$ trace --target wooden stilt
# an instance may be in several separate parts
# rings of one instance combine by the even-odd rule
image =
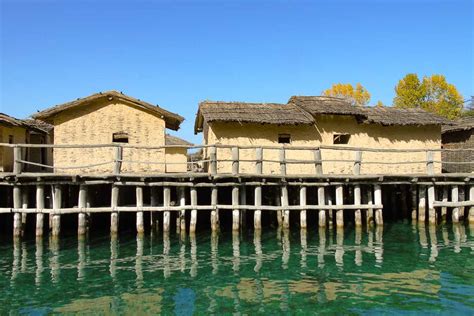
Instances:
[[[144,216],[143,211],[137,211],[136,216],[136,226],[137,234],[144,234]],[[137,185],[136,190],[136,204],[137,208],[143,207],[143,187]]]
[[[62,205],[62,187],[59,185],[54,185],[53,209],[53,212],[58,211],[61,209]],[[60,218],[61,220],[61,218],[60,214],[56,213],[54,213],[52,219],[52,236],[54,237],[58,237],[60,233],[61,223]]]
[[[256,207],[261,206],[262,200],[262,187],[260,186],[256,186],[255,189],[254,199],[254,203]],[[254,212],[254,229],[257,230],[261,230],[261,210],[256,209]]]
[[[239,229],[240,216],[238,207],[233,209],[233,213],[232,230],[234,231],[238,231]],[[233,186],[232,191],[232,205],[235,207],[239,205],[239,187],[237,186]]]
[[[411,216],[412,222],[417,220],[417,212],[418,202],[417,197],[418,191],[416,185],[412,185],[410,189],[411,193]]]
[[[21,235],[21,229],[22,231],[21,224],[21,215],[22,214],[17,211],[16,210],[14,214],[13,225],[13,234],[14,238],[19,238]],[[13,189],[13,208],[16,209],[20,209],[22,204],[21,191],[20,187],[18,186],[14,186]]]
[[[405,185],[401,185],[399,186],[400,194],[402,195],[400,195],[402,211],[402,218],[405,219],[408,217],[408,193],[407,186]]]
[[[474,224],[474,206],[471,206],[470,205],[468,218],[469,224]],[[474,185],[471,185],[469,189],[469,201],[473,202],[474,200]],[[472,235],[472,231],[471,229],[471,233]]]
[[[244,185],[240,187],[239,191],[239,202],[241,206],[243,206],[247,205],[247,193],[246,195],[247,189],[245,185]],[[247,210],[243,209],[244,210],[240,210],[240,227],[243,229],[245,229],[246,225],[246,216]]]
[[[343,187],[342,185],[338,185],[337,187],[336,185],[336,205],[343,205]],[[336,212],[336,226],[339,227],[344,227],[344,222],[343,211],[342,209],[338,209]]]
[[[305,229],[303,228],[307,228],[307,214],[305,208],[305,207],[307,203],[307,190],[306,186],[301,186],[300,189],[300,204],[301,208],[300,215],[300,228]]]
[[[118,213],[116,210],[117,205],[118,207],[119,197],[119,187],[114,185],[112,186],[111,197],[111,207],[112,211],[111,212],[111,216],[110,231],[111,235],[115,235],[118,233],[119,217]]]
[[[321,186],[317,188],[318,196],[318,205],[325,205],[326,198],[325,195],[325,188]],[[324,210],[319,210],[318,223],[319,227],[325,227],[326,225],[326,211]]]
[[[442,202],[448,202],[448,198],[449,194],[448,188],[447,186],[443,186],[442,195]],[[442,222],[445,222],[447,218],[447,207],[443,206],[442,208],[441,206],[441,218]]]
[[[459,186],[455,185],[451,187],[451,198],[452,202],[458,202],[459,200],[459,194],[458,187]],[[452,222],[454,223],[458,223],[459,221],[459,209],[458,207],[454,207],[452,210]]]
[[[462,185],[458,187],[458,201],[465,201],[465,194],[464,185],[463,187]],[[459,220],[462,221],[464,220],[465,213],[464,210],[465,210],[464,206],[460,206],[459,209]]]
[[[356,184],[354,187],[354,204],[357,205],[361,205],[361,189],[360,185]],[[362,226],[362,220],[361,211],[362,210],[358,209],[356,210],[355,211],[355,226]]]
[[[374,209],[372,208],[368,208],[367,211],[366,215],[367,225],[368,227],[373,225],[374,223]],[[367,185],[367,204],[369,205],[373,205],[373,186],[371,185]]]
[[[150,205],[153,206],[159,206],[159,198],[158,188],[153,186],[151,187],[150,188]],[[159,226],[158,220],[155,216],[155,212],[151,211],[150,214],[150,227],[151,233],[152,233],[157,230],[158,230]]]
[[[186,204],[186,190],[184,187],[180,187],[179,189],[178,187],[178,193],[179,205],[184,207]],[[179,210],[179,219],[180,233],[186,231],[185,218],[185,210],[181,210],[180,212]]]
[[[43,236],[43,232],[44,218],[43,210],[45,207],[44,186],[43,184],[40,184],[36,186],[36,207],[37,211],[36,218],[36,237],[39,237]]]
[[[435,187],[434,185],[430,185],[429,187],[428,185],[428,205],[429,223],[432,225],[436,224],[436,211],[433,205],[433,204],[435,200]]]
[[[82,209],[87,207],[87,186],[85,185],[80,185],[79,189],[78,200],[78,205],[79,209]],[[81,210],[78,215],[78,236],[82,236],[86,234],[87,230],[86,220],[86,216],[85,212]]]
[[[211,214],[211,230],[216,232],[219,228],[218,209],[217,211],[216,205],[218,204],[218,188],[214,186],[211,190],[211,204],[213,208],[212,207]]]
[[[196,229],[197,221],[197,209],[193,209],[191,210],[190,229],[190,233],[195,233]],[[197,194],[197,190],[195,187],[191,187],[190,192],[191,200],[191,204],[192,206],[196,206],[198,205]]]
[[[418,200],[419,198],[418,205],[418,222],[425,222],[426,210],[426,187],[422,185],[419,185],[418,188]]]
[[[285,185],[284,184],[281,188],[281,196],[283,215],[283,227],[286,229],[288,229],[290,225],[290,212],[287,208],[287,207],[289,204],[288,191],[288,187]]]
[[[28,186],[23,186],[23,187],[21,191],[22,205],[22,209],[27,209],[28,207]],[[25,212],[24,211],[21,215],[21,234],[23,237],[26,227],[27,217],[27,213]]]
[[[327,204],[328,206],[332,206],[334,204],[333,201],[333,197],[331,188],[329,188],[329,189],[326,193]],[[334,224],[334,219],[333,221],[334,215],[334,211],[332,210],[328,210],[328,220],[329,228],[332,229]]]
[[[381,205],[382,203],[382,193],[381,186],[377,184],[375,185],[374,186],[374,203],[377,205]],[[375,211],[375,219],[376,225],[380,226],[383,225],[383,220],[382,209],[378,208]]]
[[[163,213],[163,231],[165,232],[169,232],[170,230],[170,211],[165,210]],[[164,187],[163,190],[163,203],[164,207],[169,207],[171,202],[170,199],[171,199],[170,194],[170,188],[168,187]]]
[[[283,222],[283,214],[281,209],[280,209],[276,211],[276,216],[278,227],[280,227],[281,229]],[[281,200],[281,192],[279,195],[278,192],[275,196],[275,202],[276,206],[280,206],[282,205]]]

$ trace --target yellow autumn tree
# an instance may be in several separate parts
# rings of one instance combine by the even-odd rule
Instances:
[[[323,95],[330,96],[339,97],[347,99],[354,105],[362,106],[367,105],[370,100],[371,94],[358,82],[355,87],[349,83],[337,83],[332,85],[332,87],[322,92]]]

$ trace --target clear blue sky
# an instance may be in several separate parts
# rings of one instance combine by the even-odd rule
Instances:
[[[336,82],[362,83],[372,94],[372,105],[379,100],[391,105],[395,83],[407,73],[414,72],[421,76],[437,73],[446,75],[448,81],[456,85],[465,98],[474,94],[473,0],[419,1],[372,0],[360,1],[304,1],[118,1],[1,0],[1,72],[0,111],[22,118],[44,108],[104,90],[115,89],[181,114],[187,119],[177,134],[197,143],[201,143],[201,135],[193,136],[193,125],[198,102],[204,100],[286,102],[291,95],[317,95]]]

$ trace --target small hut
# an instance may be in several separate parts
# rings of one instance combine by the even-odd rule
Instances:
[[[54,145],[121,144],[153,146],[159,147],[165,145],[165,129],[178,130],[184,118],[179,115],[166,110],[158,106],[126,95],[116,91],[107,91],[98,93],[66,103],[55,106],[35,114],[32,118],[47,122],[54,126]],[[111,173],[113,169],[112,165],[115,158],[113,146],[96,148],[54,148],[54,167],[63,173]],[[123,163],[121,169],[123,173],[160,173],[165,172],[165,158],[166,154],[164,149],[144,149],[124,146],[122,156]],[[65,169],[73,166],[77,166],[77,169]]]
[[[50,138],[53,132],[52,127],[48,124],[34,120],[23,120],[15,118],[3,113],[0,113],[0,143],[17,144],[24,144],[28,143],[35,144],[46,144],[50,143]],[[46,165],[51,163],[51,156],[46,149],[32,148],[22,150],[22,159],[37,163]],[[0,147],[0,172],[11,172],[13,169],[13,149],[10,147]],[[44,168],[31,165],[24,166],[24,171],[29,171],[44,170]]]
[[[312,151],[291,150],[291,146],[312,146],[331,145],[338,149],[326,149],[322,151],[323,160],[354,160],[354,152],[343,147],[355,147],[397,149],[436,149],[441,147],[441,126],[446,120],[420,109],[401,109],[389,107],[357,107],[340,98],[321,96],[292,96],[286,104],[262,103],[222,102],[205,101],[200,103],[195,124],[195,133],[203,132],[205,144],[269,146],[285,146],[288,160],[314,160]],[[426,163],[408,164],[394,164],[398,161],[426,161],[426,153],[421,152],[401,153],[387,152],[383,153],[363,152],[363,160],[373,162],[362,166],[361,173],[417,173],[426,171]],[[324,173],[348,174],[353,172],[353,162],[323,162]],[[288,164],[286,172],[296,174],[316,173],[314,164]],[[263,173],[279,173],[279,163],[268,162],[263,169]],[[278,161],[278,149],[265,151],[264,160]],[[240,156],[241,160],[255,160],[255,152],[250,150],[241,150]],[[243,172],[252,172],[255,168],[252,162],[246,163],[241,162],[240,167]],[[231,163],[222,162],[218,166],[218,172],[231,172]],[[224,160],[232,159],[230,150],[222,149],[217,155]],[[393,162],[392,167],[376,163],[377,161]],[[437,163],[434,170],[440,172],[441,166]],[[435,161],[441,159],[436,152]]]
[[[453,125],[449,126],[444,126],[442,132],[442,144],[444,149],[474,149],[474,116],[466,117],[459,120]],[[462,172],[474,172],[474,150],[468,151],[449,151],[443,152],[442,158],[443,162],[443,171],[451,173]],[[456,162],[462,162],[457,165]]]
[[[189,146],[193,146],[193,144],[185,140],[178,137],[166,134],[165,141],[167,145],[172,147],[166,147],[166,172],[188,172],[188,158],[187,154]]]

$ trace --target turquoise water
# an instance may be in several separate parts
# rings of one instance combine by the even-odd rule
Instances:
[[[0,248],[0,275],[1,299],[0,314],[31,314],[38,315],[54,313],[89,314],[174,314],[179,315],[202,314],[309,314],[314,313],[387,314],[474,314],[474,227],[445,225],[434,228],[413,226],[407,223],[393,223],[378,229],[356,231],[347,227],[345,231],[309,229],[301,234],[299,230],[288,232],[267,229],[257,236],[252,232],[236,235],[226,231],[214,236],[209,232],[200,232],[195,237],[172,234],[167,238],[161,234],[139,238],[133,235],[121,235],[117,241],[107,236],[92,236],[80,242],[74,237],[63,238],[57,243],[46,238],[38,242],[34,240],[17,243],[2,241]]]

